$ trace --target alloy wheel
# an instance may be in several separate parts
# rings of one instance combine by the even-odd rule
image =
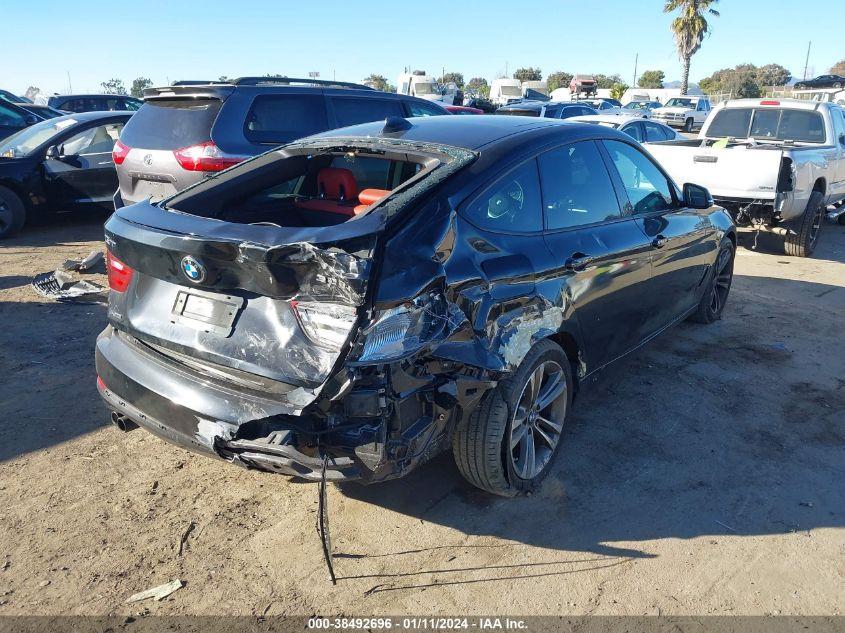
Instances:
[[[810,241],[809,245],[811,251],[815,246],[820,233],[821,227],[824,217],[824,212],[825,208],[823,204],[820,204],[813,214],[812,223],[810,230]]]
[[[522,390],[510,428],[508,452],[513,470],[518,477],[525,480],[532,479],[542,472],[551,459],[560,440],[568,405],[568,389],[566,376],[558,363],[554,361],[545,361],[534,370]]]
[[[13,220],[12,212],[8,204],[4,201],[0,199],[0,233],[1,233],[10,226]]]
[[[714,278],[710,307],[715,315],[719,315],[725,304],[728,296],[732,280],[733,269],[732,268],[732,255],[730,249],[723,249],[720,253],[716,265],[716,274]]]

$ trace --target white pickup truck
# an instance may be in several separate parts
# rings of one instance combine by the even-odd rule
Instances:
[[[678,183],[694,182],[707,188],[717,202],[731,213],[737,224],[769,229],[783,236],[786,254],[809,257],[816,245],[828,205],[841,205],[845,199],[845,111],[837,104],[797,100],[741,99],[719,103],[705,123],[697,139],[678,140],[649,145],[648,149]],[[841,210],[832,212],[831,217],[842,214]]]
[[[700,129],[711,112],[711,107],[709,99],[703,96],[683,96],[670,98],[662,107],[652,110],[652,117],[669,126],[681,128],[686,132],[691,132],[695,129]]]

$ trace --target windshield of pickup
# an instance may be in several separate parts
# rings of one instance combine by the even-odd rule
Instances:
[[[707,137],[750,138],[775,141],[790,141],[821,144],[825,142],[825,131],[823,118],[820,113],[810,110],[759,108],[725,108],[717,113],[707,131]]]
[[[664,107],[684,107],[689,108],[697,106],[697,101],[692,99],[684,98],[679,98],[675,97],[677,98],[672,98],[667,101]]]

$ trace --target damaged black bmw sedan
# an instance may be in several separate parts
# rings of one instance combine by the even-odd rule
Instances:
[[[681,191],[635,139],[606,127],[513,117],[434,117],[409,121],[401,118],[336,130],[285,145],[218,174],[156,205],[144,202],[117,210],[106,224],[110,293],[108,325],[96,344],[97,386],[123,430],[139,425],[169,441],[252,468],[312,479],[357,479],[367,483],[400,477],[450,446],[460,470],[473,485],[496,494],[513,495],[535,488],[554,463],[575,394],[587,378],[684,318],[709,323],[720,317],[731,285],[736,235],[730,218],[702,188],[688,184]]]

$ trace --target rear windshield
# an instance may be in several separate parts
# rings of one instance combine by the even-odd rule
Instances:
[[[121,141],[127,146],[153,150],[182,148],[211,140],[211,129],[221,106],[220,99],[177,99],[148,101],[135,113],[126,125],[121,135]]]
[[[816,111],[763,108],[726,108],[717,113],[707,132],[708,137],[754,138],[764,140],[787,140],[812,143],[825,143],[824,123],[820,114]]]

